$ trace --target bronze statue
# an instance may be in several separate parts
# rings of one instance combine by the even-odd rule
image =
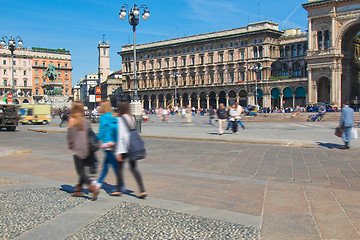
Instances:
[[[42,77],[45,79],[47,77],[49,78],[50,82],[53,82],[57,80],[57,75],[56,68],[53,64],[49,64],[49,65]]]

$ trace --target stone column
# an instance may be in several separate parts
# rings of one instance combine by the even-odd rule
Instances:
[[[283,94],[280,94],[280,108],[284,107],[283,106]]]
[[[229,104],[229,97],[230,96],[226,95],[226,105],[228,108]]]
[[[179,99],[180,101],[180,107],[183,107],[183,99],[181,95]]]
[[[159,105],[159,100],[157,96],[156,98],[156,106],[158,109]]]
[[[307,103],[312,104],[316,102],[316,92],[314,88],[315,85],[314,85],[314,81],[312,77],[312,69],[309,69],[308,72],[308,90]]]
[[[209,104],[210,99],[208,95],[206,97],[207,104],[206,108],[209,109],[210,107],[210,102]]]
[[[295,100],[296,94],[294,92],[293,97],[293,107],[295,107]]]
[[[239,95],[238,94],[237,92],[236,97],[236,102],[239,103],[240,99]]]
[[[150,97],[149,100],[149,109],[152,109],[152,101]]]
[[[197,100],[198,104],[197,108],[200,109],[200,97],[198,97]]]
[[[172,102],[172,106],[175,107],[175,100],[173,96],[171,100]]]
[[[191,108],[192,106],[192,104],[191,97],[188,97],[188,102],[190,106]]]
[[[220,108],[219,107],[219,97],[217,96],[215,97],[216,101],[216,109]]]

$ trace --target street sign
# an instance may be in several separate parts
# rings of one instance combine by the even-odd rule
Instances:
[[[100,96],[101,92],[101,87],[96,87],[96,93],[95,91],[96,96],[98,93]]]
[[[101,102],[101,96],[100,95],[96,95],[96,102]]]
[[[89,95],[89,102],[90,102],[94,103],[95,101],[95,95]]]
[[[13,95],[10,93],[8,93],[7,96],[8,104],[12,104],[13,102]]]

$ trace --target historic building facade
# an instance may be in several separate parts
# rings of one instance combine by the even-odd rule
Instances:
[[[307,75],[305,58],[307,51],[307,36],[299,30],[289,30],[284,33],[278,30],[278,24],[266,21],[258,23],[250,24],[246,27],[150,43],[137,45],[137,63],[139,95],[143,101],[144,108],[162,107],[172,105],[184,106],[189,105],[200,108],[218,107],[219,103],[230,104],[235,101],[239,101],[242,105],[255,104],[256,94],[259,106],[274,107],[291,106],[295,104],[300,104],[304,105],[306,101]],[[123,81],[122,85],[124,94],[131,97],[133,85],[133,70],[132,45],[125,45],[119,54],[123,57]],[[253,71],[255,64],[260,64],[261,70],[257,72]],[[175,99],[175,85],[177,94]]]
[[[245,27],[138,45],[137,50],[138,91],[145,108],[162,107],[171,105],[202,107],[207,108],[211,105],[216,108],[221,103],[230,104],[234,101],[238,101],[243,105],[254,105],[257,97],[258,104],[264,107],[277,107],[312,104],[323,102],[339,107],[343,101],[348,100],[356,104],[360,95],[359,72],[360,59],[359,55],[360,5],[358,0],[310,0],[302,6],[308,11],[309,28],[308,33],[302,33],[299,29],[279,30],[278,24],[267,21],[251,24]],[[134,80],[133,75],[133,45],[125,45],[119,53],[122,58],[123,80],[122,85],[124,94],[130,99],[133,93]],[[259,71],[254,71],[255,64],[261,67]],[[175,87],[177,93],[175,98]]]
[[[25,103],[31,103],[36,102],[43,97],[43,92],[42,85],[48,81],[42,78],[43,74],[50,63],[54,64],[58,75],[58,79],[63,85],[63,95],[71,95],[71,57],[70,52],[63,49],[52,49],[34,48],[30,49],[26,48],[19,48],[14,51],[14,83],[12,80],[12,74],[11,51],[6,47],[0,47],[0,98],[6,97],[7,93],[12,91],[13,87],[15,87],[16,94],[13,101],[20,104]]]

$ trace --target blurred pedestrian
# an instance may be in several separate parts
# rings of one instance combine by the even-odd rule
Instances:
[[[342,136],[345,146],[344,144],[344,149],[349,149],[350,147],[351,130],[354,124],[354,113],[353,109],[348,106],[349,104],[347,101],[343,103],[343,109],[342,107],[341,117],[340,121],[339,126],[343,131],[343,136]]]
[[[101,102],[100,106],[100,110],[102,114],[100,118],[100,122],[99,131],[97,138],[101,141],[101,146],[105,154],[105,158],[103,162],[103,166],[102,171],[99,178],[96,183],[99,188],[100,188],[107,174],[108,174],[109,164],[113,169],[118,183],[119,179],[117,172],[117,163],[114,151],[115,151],[115,147],[117,139],[117,120],[112,109],[110,101],[106,100]],[[121,191],[124,191],[124,187],[123,185]]]
[[[237,120],[240,114],[240,112],[237,107],[236,103],[234,103],[231,108],[229,112],[229,122],[231,122],[232,128],[233,133],[236,134],[238,131],[238,125]]]
[[[210,106],[209,113],[209,124],[213,125],[214,124],[215,112],[215,111],[212,106]]]
[[[236,106],[239,113],[238,117],[236,119],[237,123],[241,126],[244,131],[245,129],[245,127],[241,120],[241,115],[244,111],[244,109],[237,101]]]
[[[61,128],[64,123],[67,122],[68,122],[69,113],[67,107],[64,107],[63,112],[62,110],[61,121],[60,123],[59,126]]]
[[[77,173],[79,177],[79,181],[75,188],[75,192],[71,196],[83,196],[82,191],[82,186],[87,183],[88,189],[92,194],[92,200],[96,200],[99,193],[99,188],[93,183],[91,183],[89,178],[85,171],[85,166],[88,165],[89,159],[91,155],[89,145],[89,130],[91,126],[89,121],[85,119],[84,114],[84,107],[82,103],[77,101],[72,103],[71,110],[71,117],[68,123],[67,137],[68,147],[73,153],[74,162]]]
[[[116,148],[116,158],[118,162],[118,167],[117,167],[119,179],[120,181],[118,185],[117,184],[118,190],[118,194],[120,194],[120,188],[123,183],[123,175],[122,171],[125,160],[128,160],[128,149],[130,137],[129,129],[135,129],[136,123],[134,118],[130,112],[130,103],[125,101],[120,102],[118,107],[120,116],[118,120],[118,136]],[[138,198],[144,198],[148,195],[145,190],[141,174],[137,168],[137,161],[129,161],[130,167],[130,171],[131,171],[137,183],[139,189],[140,195],[139,193]]]
[[[219,124],[219,135],[223,135],[224,131],[224,125],[226,124],[227,118],[226,109],[223,103],[221,103],[218,110],[217,109],[217,113]]]

